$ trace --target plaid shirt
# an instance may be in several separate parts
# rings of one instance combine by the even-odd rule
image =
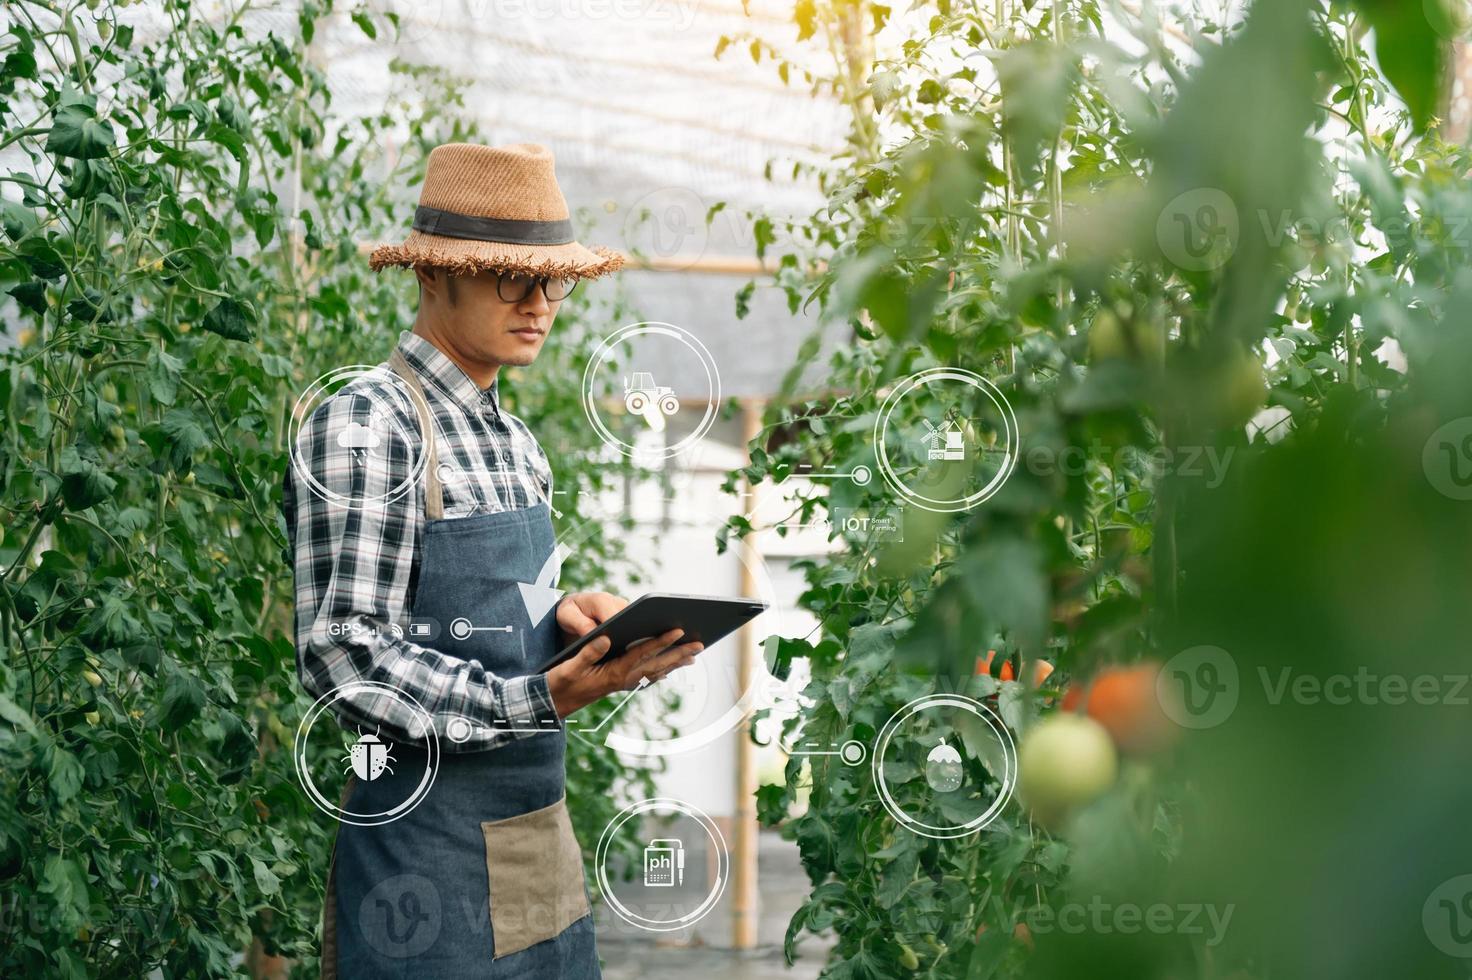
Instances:
[[[543,674],[506,679],[487,672],[481,666],[395,636],[390,623],[405,627],[418,576],[424,520],[424,474],[412,479],[420,452],[419,421],[400,381],[385,363],[374,374],[350,381],[317,408],[301,427],[284,485],[283,508],[295,558],[297,675],[314,697],[353,681],[378,681],[413,697],[433,718],[440,734],[453,715],[471,720],[472,736],[462,743],[441,742],[443,751],[481,751],[535,733],[558,720]],[[396,345],[420,380],[433,417],[446,519],[524,508],[551,499],[552,476],[547,459],[525,424],[500,409],[495,383],[483,390],[440,350],[420,336],[404,330]],[[338,701],[344,724],[376,726],[392,738],[416,742],[415,715],[402,701],[385,695],[367,694]],[[387,434],[370,450],[349,448],[353,440],[340,438],[357,424]],[[317,487],[298,487],[298,467],[310,474]]]

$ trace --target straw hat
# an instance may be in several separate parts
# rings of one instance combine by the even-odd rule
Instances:
[[[622,268],[625,256],[604,247],[587,248],[575,241],[567,204],[557,184],[553,154],[544,146],[528,143],[497,147],[460,143],[438,145],[430,153],[412,230],[403,244],[378,246],[369,255],[370,268],[428,266],[445,267],[454,275],[490,270],[539,276],[592,279]]]

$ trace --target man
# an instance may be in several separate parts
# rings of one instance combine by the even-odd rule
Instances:
[[[414,331],[402,333],[388,365],[344,386],[312,414],[299,433],[283,499],[295,551],[298,669],[303,686],[317,698],[345,689],[332,703],[343,723],[362,735],[347,756],[354,773],[342,797],[344,814],[397,814],[393,820],[344,820],[338,832],[324,912],[323,975],[350,978],[595,978],[600,976],[580,852],[564,805],[564,717],[609,693],[654,680],[692,662],[700,644],[675,645],[676,630],[600,667],[609,642],[601,637],[573,659],[541,673],[560,645],[588,632],[627,603],[606,593],[571,594],[540,619],[521,594],[552,562],[551,469],[530,430],[498,404],[497,375],[503,365],[532,365],[566,296],[578,282],[619,269],[622,257],[576,243],[548,150],[530,143],[498,148],[449,143],[432,150],[412,231],[403,244],[375,249],[370,265],[413,267],[421,291]],[[419,718],[431,718],[442,754],[430,790],[410,809],[403,804],[431,758]],[[433,640],[417,640],[410,624],[433,624]]]

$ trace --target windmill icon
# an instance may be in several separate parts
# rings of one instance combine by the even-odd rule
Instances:
[[[926,435],[921,438],[928,446],[928,460],[960,461],[965,459],[965,450],[962,431],[956,427],[954,421],[947,417],[938,428],[927,419],[921,420],[927,431]]]

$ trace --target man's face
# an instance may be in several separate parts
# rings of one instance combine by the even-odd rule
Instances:
[[[498,273],[489,271],[468,275],[450,276],[442,270],[435,270],[432,282],[421,280],[424,290],[423,300],[434,304],[448,341],[463,358],[486,365],[527,366],[534,361],[541,349],[552,326],[560,301],[549,303],[542,287],[537,283],[522,300],[505,302],[500,296],[518,297],[527,291],[528,277],[507,275],[498,290]]]

